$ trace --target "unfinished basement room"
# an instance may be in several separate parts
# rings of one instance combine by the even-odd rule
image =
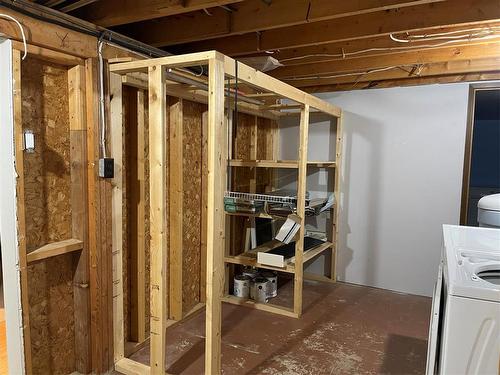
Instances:
[[[101,374],[150,375],[354,375],[377,374],[500,375],[500,0],[0,0],[0,375]]]

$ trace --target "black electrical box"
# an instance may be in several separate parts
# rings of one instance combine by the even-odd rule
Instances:
[[[114,176],[114,159],[112,158],[103,158],[99,159],[99,177],[106,178],[113,178]]]

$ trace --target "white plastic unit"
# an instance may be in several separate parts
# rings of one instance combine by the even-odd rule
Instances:
[[[443,257],[443,281],[441,293],[435,293],[433,305],[438,307],[438,312],[434,307],[431,319],[427,373],[484,375],[498,374],[500,351],[500,229],[443,225],[444,242]],[[436,350],[431,354],[433,344]]]
[[[491,227],[500,228],[500,193],[486,196],[480,199],[478,203],[478,220],[479,226],[484,227]]]

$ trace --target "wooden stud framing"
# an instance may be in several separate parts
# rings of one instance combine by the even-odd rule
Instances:
[[[305,202],[306,194],[307,172],[308,139],[309,117],[309,105],[306,104],[301,111],[300,122],[300,135],[298,156],[299,166],[297,188],[297,214],[301,219],[302,224],[299,230],[299,236],[296,242],[295,257],[294,290],[294,311],[297,316],[300,317],[302,310],[303,269],[304,238],[305,230]]]
[[[178,272],[181,267],[176,265],[182,258],[182,252],[171,251],[172,259],[167,259],[168,240],[172,247],[182,248],[182,215],[167,222],[167,210],[181,210],[182,194],[182,96],[169,104],[169,111],[167,116],[167,96],[170,92],[166,84],[166,68],[208,64],[208,91],[205,95],[208,109],[202,116],[202,146],[204,157],[202,161],[203,170],[208,170],[208,174],[202,177],[203,194],[201,208],[203,215],[201,241],[202,252],[201,257],[202,277],[206,277],[205,291],[201,286],[201,301],[206,300],[206,337],[205,370],[206,374],[219,374],[221,370],[221,307],[222,301],[256,308],[296,318],[302,314],[303,262],[328,249],[331,245],[327,243],[311,255],[303,252],[304,225],[300,228],[300,238],[297,242],[292,273],[295,277],[293,309],[255,303],[251,304],[224,295],[224,279],[227,275],[225,264],[226,233],[228,220],[223,208],[223,194],[227,187],[228,153],[231,154],[228,136],[232,136],[229,116],[225,117],[225,76],[235,77],[235,61],[214,51],[195,54],[113,64],[109,70],[125,76],[118,82],[127,84],[126,74],[148,71],[150,168],[151,292],[151,349],[150,366],[142,365],[125,358],[116,361],[116,369],[127,374],[165,374],[166,329],[173,324],[174,320],[167,320],[169,313],[175,318],[182,315],[182,302],[167,293],[183,279],[176,275],[168,274],[168,266]],[[272,160],[248,161],[251,167],[279,167],[283,164],[298,170],[298,213],[304,223],[307,170],[308,164],[323,168],[338,168],[340,164],[341,136],[337,136],[337,162],[307,162],[307,152],[309,113],[314,109],[339,118],[342,110],[238,62],[238,79],[252,86],[273,92],[282,97],[288,98],[300,105],[300,137],[299,158],[294,161],[277,161],[278,142],[273,140],[272,149],[267,156]],[[251,158],[257,159],[257,118],[252,130]],[[169,129],[171,148],[167,149],[166,136]],[[238,164],[242,166],[246,161],[229,161],[229,165]],[[278,131],[277,127],[271,131],[276,139]],[[191,311],[196,311],[204,304],[199,304]],[[336,176],[336,186],[340,182]],[[166,306],[169,301],[171,310]]]
[[[89,277],[88,223],[87,202],[87,172],[86,168],[87,156],[87,142],[85,88],[85,71],[83,65],[77,65],[68,70],[69,110],[70,145],[71,149],[71,196],[72,218],[72,238],[82,241],[81,252],[76,255],[76,267],[73,280],[74,290],[75,336],[76,371],[83,373],[91,372],[90,314]]]
[[[224,245],[225,217],[223,203],[223,194],[226,187],[227,134],[227,125],[224,115],[224,61],[221,55],[217,54],[214,58],[209,61],[209,100],[208,123],[208,171],[207,188],[208,192],[207,207],[207,243],[206,332],[205,372],[209,374],[221,374],[221,301],[224,287],[223,283],[224,271],[223,253]]]
[[[166,333],[168,310],[166,305],[167,291],[168,239],[166,232],[167,204],[166,200],[167,178],[166,108],[166,100],[164,78],[166,69],[161,65],[151,65],[149,69],[149,142],[150,150],[149,154],[150,172],[150,215],[151,249],[150,262],[151,282],[150,343],[151,341],[150,358],[151,374],[165,374],[166,338]]]
[[[180,320],[183,315],[183,99],[170,98],[169,109],[169,142],[170,146],[169,151],[169,200],[170,204],[169,243],[169,278],[170,286],[169,295],[170,299],[169,314],[171,319]]]
[[[145,152],[145,94],[143,90],[138,90],[137,95],[137,149],[136,153],[137,159],[137,171],[138,189],[135,201],[137,201],[137,207],[136,211],[137,217],[136,256],[135,260],[136,272],[135,278],[136,286],[135,288],[136,292],[135,298],[136,302],[135,320],[137,327],[137,342],[142,343],[146,338],[146,299],[145,295],[146,289],[146,282],[145,278],[146,268],[145,262],[146,250],[145,215],[146,193]]]
[[[88,240],[90,264],[90,306],[91,310],[92,370],[97,373],[107,372],[113,363],[113,343],[114,337],[113,333],[112,308],[112,250],[110,238],[112,238],[110,223],[106,218],[111,217],[111,187],[109,181],[98,178],[99,140],[99,123],[98,74],[97,59],[90,58],[85,61],[87,131],[88,185]]]
[[[335,163],[336,167],[334,171],[334,192],[335,196],[334,213],[332,216],[332,238],[330,274],[330,278],[333,282],[337,280],[337,268],[336,270],[337,262],[338,244],[339,226],[341,203],[341,187],[342,163],[343,131],[342,124],[342,113],[336,120],[336,156]]]
[[[113,297],[113,334],[114,362],[121,360],[124,356],[124,346],[125,342],[124,331],[124,315],[123,311],[124,307],[124,287],[122,278],[123,268],[123,192],[124,185],[123,176],[123,111],[122,86],[121,77],[116,74],[110,74],[110,107],[111,125],[110,138],[111,142],[110,147],[115,163],[113,182],[112,199],[112,241]]]
[[[21,78],[21,52],[13,48],[12,53],[13,61],[12,61],[14,93],[13,93],[15,149],[15,166],[17,174],[17,182],[16,186],[17,200],[18,238],[19,263],[21,280],[21,302],[23,307],[23,328],[24,348],[25,370],[28,374],[32,372],[32,362],[31,341],[29,311],[26,307],[29,306],[28,291],[26,240],[25,213],[24,186],[24,168],[23,153],[24,145],[23,136],[22,113]]]

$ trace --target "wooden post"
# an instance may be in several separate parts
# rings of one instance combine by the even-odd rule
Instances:
[[[333,226],[332,231],[331,265],[330,274],[330,278],[333,282],[337,280],[337,272],[336,268],[337,264],[338,244],[339,225],[340,213],[340,205],[341,201],[340,197],[341,191],[340,186],[341,182],[340,177],[342,173],[342,156],[343,138],[342,115],[342,113],[336,120],[336,156],[335,160],[336,164],[334,172],[335,173],[334,188],[335,199],[334,210],[334,215],[332,215]]]
[[[99,142],[99,121],[98,74],[97,59],[92,58],[85,60],[86,84],[87,141],[88,167],[87,171],[88,193],[88,244],[90,263],[90,289],[92,360],[92,371],[98,373],[108,372],[113,363],[112,307],[111,262],[111,250],[109,246],[111,237],[110,224],[111,220],[110,203],[111,194],[109,182],[98,177]]]
[[[207,141],[208,133],[208,112],[206,111],[202,113],[202,164],[201,173],[202,171],[201,182],[202,195],[201,204],[201,227],[200,262],[200,303],[206,303],[206,297],[207,253],[206,249],[207,247],[207,181],[208,157]]]
[[[138,342],[143,342],[146,338],[146,305],[145,289],[146,287],[145,273],[146,269],[145,261],[146,251],[145,214],[146,191],[145,154],[145,95],[144,91],[139,89],[137,92],[137,178],[138,182],[137,207],[137,221],[136,272],[136,295],[137,307],[136,311],[137,329],[137,338]]]
[[[151,290],[150,337],[150,363],[151,373],[164,375],[165,371],[166,344],[167,302],[167,292],[168,238],[166,234],[167,203],[166,199],[167,179],[166,107],[166,100],[164,79],[165,75],[164,68],[160,65],[155,65],[148,68],[149,80],[149,143],[150,151],[149,155],[150,171],[150,219],[151,247],[150,264],[151,280],[150,284]]]
[[[227,125],[224,119],[224,61],[223,56],[217,53],[215,57],[209,60],[209,93],[208,136],[208,171],[207,186],[208,190],[207,209],[207,244],[206,327],[205,374],[220,374],[221,370],[221,300],[223,292],[224,266],[223,262],[225,219],[223,203],[223,195],[226,187],[227,149]]]
[[[183,277],[183,171],[183,99],[177,98],[170,98],[169,109],[169,142],[170,146],[169,151],[169,200],[170,204],[169,211],[170,215],[169,228],[169,240],[170,260],[169,258],[170,288],[169,292],[170,300],[169,312],[171,319],[178,320],[182,319],[183,315],[183,289],[182,285]]]
[[[301,111],[300,120],[300,136],[298,158],[299,163],[297,189],[297,214],[301,219],[301,226],[299,232],[299,236],[296,242],[295,259],[294,290],[294,312],[299,318],[302,313],[302,300],[303,278],[303,259],[304,245],[305,223],[305,204],[307,177],[308,134],[309,120],[309,105],[306,104]]]
[[[124,307],[123,260],[123,170],[123,144],[124,140],[123,133],[123,114],[122,85],[121,76],[116,74],[110,73],[110,119],[111,123],[110,132],[110,140],[111,154],[114,159],[115,168],[112,184],[112,250],[113,288],[113,335],[114,361],[116,362],[124,357],[124,346],[125,342],[124,333]]]
[[[24,147],[22,115],[21,68],[21,54],[19,50],[12,49],[13,90],[14,127],[15,143],[15,166],[17,174],[16,192],[17,196],[18,245],[21,286],[21,297],[23,321],[24,354],[25,364],[25,371],[28,375],[32,373],[32,363],[31,340],[29,312],[27,265],[25,210],[24,170],[24,158],[23,151]]]
[[[75,255],[75,271],[73,279],[75,326],[75,345],[76,351],[75,365],[77,372],[85,374],[91,372],[90,314],[89,283],[88,223],[87,219],[87,176],[86,163],[87,159],[86,146],[87,133],[86,126],[85,81],[85,71],[83,66],[78,65],[68,70],[69,111],[70,117],[69,121],[71,157],[71,196],[72,218],[72,237],[83,242],[82,250]]]

